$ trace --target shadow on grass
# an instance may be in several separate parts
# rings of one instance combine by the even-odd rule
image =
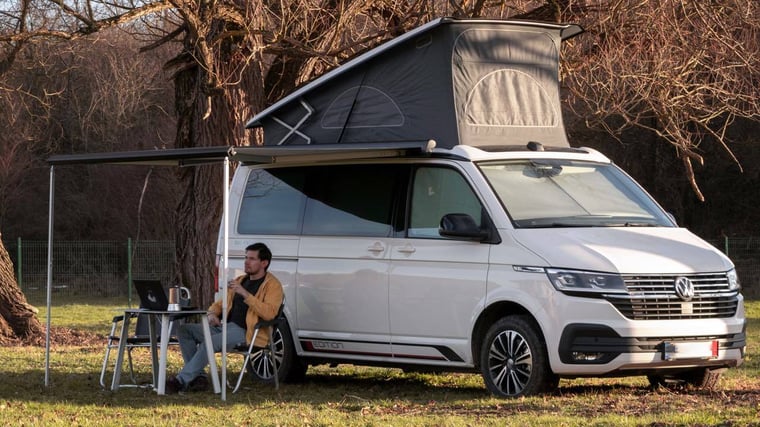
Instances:
[[[87,406],[133,410],[183,406],[216,407],[221,405],[254,407],[264,409],[312,407],[320,408],[328,407],[341,412],[352,413],[368,410],[380,410],[390,413],[424,410],[428,414],[488,415],[501,416],[532,411],[542,414],[557,414],[570,412],[587,417],[601,416],[612,407],[623,407],[631,415],[645,415],[651,412],[673,411],[678,412],[686,399],[697,407],[710,407],[730,404],[735,407],[753,408],[760,399],[760,391],[754,382],[746,388],[709,391],[651,389],[648,385],[619,383],[609,384],[580,384],[563,381],[555,393],[527,398],[511,399],[496,398],[488,392],[477,375],[457,374],[451,375],[407,374],[394,370],[352,371],[348,372],[319,370],[308,374],[304,382],[297,384],[281,384],[279,390],[275,391],[273,385],[253,382],[250,378],[245,378],[243,388],[234,395],[228,388],[225,403],[221,402],[221,396],[210,391],[158,396],[151,388],[124,388],[116,392],[102,389],[99,384],[99,372],[72,373],[52,372],[50,388],[43,385],[44,373],[41,369],[24,373],[3,373],[3,384],[0,388],[0,400],[35,402],[48,405]],[[228,371],[229,378],[232,382],[237,372]]]
[[[329,402],[354,401],[361,405],[363,401],[389,399],[398,399],[423,402],[433,399],[448,400],[489,398],[490,395],[484,387],[466,385],[434,384],[423,376],[397,375],[385,377],[379,374],[316,374],[307,374],[304,382],[281,384],[277,392],[272,384],[258,383],[246,377],[240,391],[234,395],[229,388],[226,393],[227,403],[262,404],[269,401],[284,402],[306,402],[316,405],[324,404]],[[49,388],[44,386],[44,370],[36,370],[24,373],[2,372],[3,384],[0,388],[0,400],[6,399],[54,403],[58,402],[77,405],[122,406],[134,408],[159,406],[166,403],[193,405],[203,403],[220,402],[221,395],[213,393],[209,387],[209,392],[191,392],[175,395],[159,396],[150,387],[126,387],[114,392],[100,388],[99,373],[64,373],[52,369]],[[229,382],[235,382],[238,371],[228,371]],[[129,384],[128,375],[122,373],[122,384]],[[149,376],[141,375],[138,380],[149,380]],[[106,377],[108,387],[111,377]]]

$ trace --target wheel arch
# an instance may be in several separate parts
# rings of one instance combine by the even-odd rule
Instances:
[[[488,330],[497,320],[510,315],[522,315],[527,317],[536,329],[537,333],[540,334],[540,338],[545,341],[545,336],[543,331],[536,319],[527,308],[522,305],[512,301],[498,301],[487,307],[479,316],[472,331],[471,342],[471,349],[474,366],[478,369],[480,364],[480,354],[483,340]]]

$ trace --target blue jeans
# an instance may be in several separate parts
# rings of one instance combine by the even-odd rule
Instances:
[[[203,329],[202,324],[190,323],[180,325],[177,335],[178,336],[180,348],[184,362],[184,368],[176,375],[185,386],[198,376],[202,374],[205,368],[209,364],[204,339]],[[246,341],[246,330],[234,323],[227,323],[227,351],[232,350],[236,344]],[[221,352],[222,346],[222,326],[210,326],[212,346],[215,353]]]

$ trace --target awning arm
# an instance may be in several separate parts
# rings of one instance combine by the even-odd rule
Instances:
[[[185,166],[216,162],[219,162],[228,157],[231,147],[227,146],[216,146],[212,147],[200,147],[130,151],[55,155],[48,158],[48,164],[53,165],[96,164],[123,164],[177,166]]]
[[[249,163],[268,164],[294,162],[312,162],[349,159],[395,157],[430,154],[436,146],[436,141],[432,140],[400,141],[381,143],[324,144],[319,144],[276,146],[231,147],[230,151],[231,159],[243,163]]]

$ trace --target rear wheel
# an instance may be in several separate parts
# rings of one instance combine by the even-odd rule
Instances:
[[[659,375],[648,375],[647,377],[651,386],[655,388],[662,386],[668,388],[674,388],[688,386],[701,390],[712,390],[716,388],[724,369],[695,368],[687,371],[683,371],[675,374]]]
[[[252,354],[248,367],[248,371],[255,381],[270,383],[274,383],[274,367],[273,363],[277,363],[278,373],[278,380],[281,382],[298,382],[304,379],[308,366],[296,353],[289,328],[286,324],[283,328],[278,328],[272,338],[275,350],[273,357],[268,350],[268,347],[260,350]]]
[[[501,319],[494,324],[487,333],[481,347],[480,362],[481,371],[487,388],[495,395],[506,397],[514,397],[532,395],[554,390],[558,386],[559,378],[549,368],[546,346],[537,327],[531,319],[525,316],[510,316]]]

